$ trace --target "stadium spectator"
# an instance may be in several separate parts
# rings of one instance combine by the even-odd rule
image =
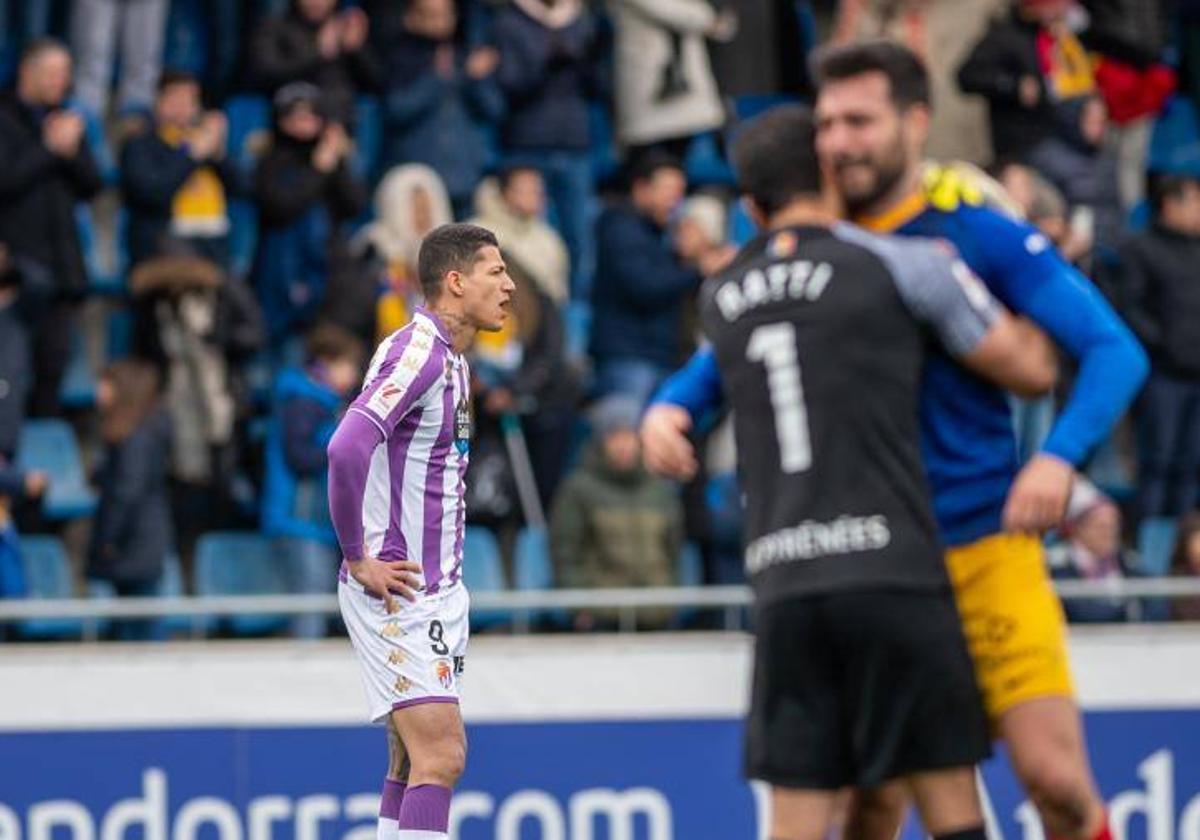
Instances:
[[[0,100],[0,240],[7,243],[12,253],[35,261],[48,268],[54,281],[53,297],[33,330],[34,382],[30,409],[38,417],[57,413],[59,387],[69,358],[79,299],[89,287],[74,214],[76,202],[93,197],[103,185],[84,138],[84,119],[63,106],[71,81],[71,58],[65,47],[57,41],[39,38],[27,47],[20,62],[15,93]]]
[[[531,165],[513,164],[503,168],[496,179],[485,180],[477,191],[475,200],[477,216],[472,222],[495,232],[509,261],[518,263],[527,277],[556,305],[563,306],[570,295],[568,250],[563,238],[545,220],[545,183],[539,169]]]
[[[728,10],[720,11],[707,0],[612,0],[610,5],[615,31],[615,94],[617,139],[636,157],[651,146],[682,158],[692,136],[719,129],[725,123],[725,114],[708,55],[706,39],[727,40],[736,32],[736,16]]]
[[[606,209],[597,222],[597,275],[592,295],[594,318],[591,342],[598,394],[622,393],[644,402],[677,363],[685,344],[681,331],[681,318],[684,302],[695,292],[705,273],[714,269],[725,255],[719,251],[683,255],[675,252],[665,237],[667,227],[686,190],[686,179],[678,161],[660,153],[642,154],[631,171],[628,200]]]
[[[712,254],[710,270],[717,268],[719,253],[730,254],[727,245],[727,208],[723,201],[711,195],[695,195],[682,202],[673,231],[676,252],[698,261],[700,256]]]
[[[130,275],[130,289],[135,301],[134,353],[154,363],[166,380],[165,403],[172,420],[172,436],[169,462],[181,560],[189,561],[194,541],[203,531],[230,525],[230,485],[235,460],[236,424],[248,401],[244,379],[244,363],[266,343],[263,320],[252,292],[238,279],[224,274],[214,264],[200,257],[167,255],[144,261]]]
[[[220,112],[202,112],[200,83],[188,73],[167,70],[159,80],[152,125],[146,131],[128,140],[119,158],[122,195],[129,211],[128,250],[132,264],[161,253],[166,238],[189,244],[199,254],[226,268],[228,264],[228,236],[230,225],[226,201],[234,175],[225,158],[228,121]]]
[[[586,282],[582,274],[590,260],[593,246],[588,210],[593,180],[590,155],[589,100],[604,98],[607,93],[596,20],[580,0],[517,0],[496,12],[492,30],[501,56],[497,78],[507,100],[508,110],[502,132],[503,148],[511,160],[540,169],[552,201],[559,226],[571,255],[571,277],[577,296],[586,296]],[[560,300],[552,290],[547,293]]]
[[[995,20],[959,70],[959,83],[965,92],[984,96],[989,106],[993,151],[997,158],[1026,161],[1042,141],[1067,133],[1081,140],[1084,110],[1093,110],[1096,90],[1091,66],[1083,45],[1067,25],[1067,16],[1075,0],[1016,0],[1008,16]]]
[[[1009,18],[995,21],[958,72],[963,91],[982,95],[988,100],[995,157],[1029,163],[1062,191],[1072,209],[1084,205],[1094,214],[1095,241],[1101,245],[1115,246],[1122,223],[1115,154],[1103,145],[1108,122],[1107,109],[1097,87],[1091,59],[1070,25],[1069,16],[1075,0],[1018,0]]]
[[[366,186],[350,167],[351,143],[342,124],[325,118],[318,89],[309,83],[297,82],[280,89],[274,97],[274,129],[272,146],[256,168],[254,190],[259,212],[259,239],[252,274],[266,320],[272,349],[281,353],[285,341],[315,323],[326,300],[328,287],[342,282],[336,275],[354,270],[340,230],[342,223],[357,216],[366,204]]]
[[[1115,503],[1084,478],[1078,478],[1074,486],[1064,522],[1060,529],[1064,542],[1047,549],[1047,560],[1055,579],[1077,579],[1097,581],[1121,581],[1135,565],[1122,546],[1121,515]],[[1122,598],[1074,599],[1063,601],[1068,621],[1080,623],[1124,622],[1130,619],[1130,605]]]
[[[1153,121],[1178,85],[1178,78],[1174,70],[1163,62],[1163,53],[1170,40],[1166,24],[1167,3],[1136,0],[1084,0],[1090,19],[1084,39],[1096,63],[1097,85],[1105,101],[1113,124],[1112,141],[1118,154],[1119,186],[1122,204],[1126,210],[1133,209],[1144,197],[1146,164]]]
[[[339,560],[338,545],[329,512],[326,488],[328,463],[326,448],[349,396],[360,382],[365,351],[359,339],[339,327],[324,325],[316,327],[307,338],[305,366],[284,368],[275,380],[272,415],[266,438],[266,463],[262,510],[262,530],[276,541],[277,551],[291,577],[291,591],[298,593],[334,592],[336,584],[336,570]],[[295,617],[290,628],[294,637],[319,638],[325,634],[326,617],[314,614]]]
[[[372,92],[378,88],[381,80],[381,68],[373,48],[368,40],[369,22],[365,13],[356,7],[338,11],[338,0],[293,0],[285,14],[262,21],[251,42],[250,73],[257,85],[271,95],[294,82],[308,82],[319,88],[331,119],[344,125],[351,124],[354,112],[354,99],[357,92]]]
[[[174,542],[167,481],[171,443],[171,421],[159,398],[159,378],[155,367],[146,361],[128,360],[113,363],[100,378],[97,394],[104,454],[97,481],[100,492],[99,504],[93,523],[87,568],[88,578],[110,581],[120,596],[151,596],[158,591],[167,554],[172,550]],[[150,638],[154,624],[146,621],[118,622],[117,635],[124,638]]]
[[[375,192],[375,220],[358,232],[351,244],[351,253],[358,262],[362,274],[372,279],[379,293],[374,310],[371,336],[366,339],[369,344],[381,341],[409,322],[414,308],[420,301],[421,293],[417,270],[417,257],[422,238],[435,228],[453,221],[451,205],[443,183],[434,170],[422,164],[408,164],[393,168],[385,175]]]
[[[13,255],[5,244],[0,243],[0,465],[12,459],[15,454],[19,432],[25,416],[27,398],[33,386],[34,376],[29,330],[38,320],[39,312],[51,290],[51,280],[43,268],[31,261]]]
[[[1154,219],[1149,229],[1132,235],[1121,248],[1121,271],[1117,292],[1121,312],[1147,349],[1151,359],[1151,372],[1135,413],[1139,431],[1140,508],[1143,516],[1167,516],[1195,508],[1200,490],[1200,285],[1196,281],[1196,267],[1200,262],[1200,180],[1186,175],[1152,174],[1148,189]]]
[[[593,440],[580,467],[568,476],[558,494],[550,520],[551,551],[558,585],[569,588],[587,588],[673,585],[676,580],[676,566],[683,542],[683,517],[676,490],[668,481],[651,476],[642,465],[637,428],[641,404],[627,397],[612,396],[598,402],[592,414]],[[612,623],[611,615],[579,613],[576,618],[576,629],[589,630],[597,623]],[[666,614],[646,611],[644,625],[665,625]]]
[[[1071,224],[1065,199],[1058,189],[1030,167],[1017,163],[1008,163],[999,167],[999,180],[1026,220],[1033,224],[1055,244],[1064,257],[1077,264],[1085,260],[1092,250],[1093,242],[1090,232]]]
[[[477,337],[472,353],[472,361],[480,436],[498,436],[500,418],[507,413],[520,417],[537,488],[543,505],[549,505],[562,476],[567,457],[579,391],[577,377],[567,362],[564,323],[557,306],[531,278],[523,263],[505,251],[507,266],[517,286],[511,297],[509,318],[498,333],[482,333]]]
[[[1180,519],[1176,544],[1172,555],[1171,572],[1173,576],[1187,578],[1200,578],[1200,512],[1193,511]],[[1200,598],[1192,597],[1173,600],[1171,610],[1172,619],[1183,621],[1200,621]]]
[[[992,158],[985,103],[961,91],[956,77],[958,69],[997,13],[1008,9],[1013,0],[972,0],[968,2],[929,2],[925,0],[841,0],[830,41],[835,45],[875,38],[889,38],[901,42],[920,57],[928,69],[933,104],[926,154],[936,160],[960,160],[982,165]]]
[[[500,121],[504,110],[503,96],[494,78],[499,56],[495,48],[484,46],[466,49],[455,38],[459,20],[453,0],[414,0],[406,6],[399,23],[380,50],[387,56],[387,86],[383,98],[384,139],[382,156],[385,168],[411,162],[428,164],[442,177],[458,219],[470,216],[473,192],[487,164],[488,154],[483,125]]]
[[[119,48],[120,68],[117,107],[119,113],[135,114],[149,111],[153,102],[155,87],[161,71],[168,5],[168,0],[74,0],[72,5],[71,46],[78,63],[74,97],[95,117],[102,120],[107,116],[110,88]]]

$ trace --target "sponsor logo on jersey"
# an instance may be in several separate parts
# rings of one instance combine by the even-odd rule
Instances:
[[[411,690],[412,686],[411,680],[403,676],[398,676],[393,687],[396,693],[401,695],[405,694]]]
[[[438,659],[433,664],[433,672],[438,682],[443,688],[448,690],[453,687],[454,677],[454,668],[450,660],[444,659]]]
[[[400,636],[405,635],[405,632],[397,621],[392,620],[385,623],[379,634],[385,638],[394,638]]]
[[[395,666],[404,663],[406,659],[405,653],[399,649],[394,649],[389,653],[388,660],[388,664]]]
[[[1026,249],[1030,254],[1035,255],[1039,254],[1048,249],[1050,245],[1049,241],[1043,234],[1035,232],[1030,234],[1025,240],[1024,244]]]

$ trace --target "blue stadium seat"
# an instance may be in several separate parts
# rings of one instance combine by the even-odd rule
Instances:
[[[555,588],[555,577],[550,553],[549,536],[544,528],[527,527],[521,530],[517,537],[515,549],[514,566],[515,590],[520,591],[547,591]],[[570,616],[568,612],[560,610],[537,611],[529,616],[532,622],[548,623],[556,627],[567,627],[570,623]]]
[[[691,542],[685,542],[677,561],[677,585],[687,587],[698,587],[703,585],[704,581],[702,557],[698,546]]]
[[[1153,127],[1148,158],[1148,169],[1200,175],[1200,126],[1195,107],[1187,95],[1176,95],[1167,104]]]
[[[620,168],[620,160],[614,139],[615,131],[606,109],[602,104],[596,103],[589,108],[589,136],[593,138],[590,153],[592,165],[593,179],[595,183],[605,183],[616,176]]]
[[[182,570],[178,556],[171,552],[164,560],[163,574],[158,586],[158,596],[166,598],[183,597],[185,593]],[[190,616],[169,616],[161,619],[160,624],[162,635],[168,637],[176,635],[190,635],[194,624],[194,619]]]
[[[689,145],[684,163],[689,186],[734,186],[736,181],[732,168],[722,155],[717,140],[715,131],[696,136]]]
[[[63,599],[75,597],[69,561],[63,543],[55,536],[33,536],[27,535],[20,538],[20,548],[28,592],[27,599]],[[40,618],[24,620],[18,624],[18,634],[28,638],[69,638],[82,636],[84,622],[78,619]]]
[[[1137,545],[1139,556],[1139,571],[1146,576],[1163,576],[1168,572],[1177,532],[1177,523],[1175,519],[1166,517],[1146,518],[1139,527]]]
[[[228,122],[227,148],[234,163],[245,172],[252,171],[256,159],[255,138],[270,130],[270,103],[264,96],[252,95],[232,96],[226,103],[225,112]]]
[[[743,205],[741,201],[733,203],[729,214],[727,235],[731,244],[740,247],[749,242],[757,233],[756,227]]]
[[[374,183],[378,172],[382,148],[383,128],[381,104],[378,98],[373,96],[358,96],[355,103],[355,128],[354,132],[355,152],[355,161],[359,173],[370,183]]]
[[[43,502],[43,511],[46,517],[54,521],[89,516],[94,512],[97,502],[96,496],[87,484],[77,442],[72,428],[64,421],[56,419],[28,420],[22,425],[15,462],[22,470],[41,470],[49,475],[50,485]]]
[[[286,594],[289,590],[284,567],[275,556],[271,540],[257,533],[249,532],[212,532],[202,536],[197,542],[195,560],[195,582],[197,595],[249,595]],[[279,632],[286,628],[289,620],[287,616],[269,615],[236,615],[226,620],[234,635],[261,635]]]
[[[566,346],[567,352],[571,357],[583,359],[587,356],[592,319],[592,310],[590,302],[583,300],[571,300],[565,307],[563,311],[564,328],[566,333]]]
[[[124,292],[124,277],[119,266],[106,266],[99,240],[99,233],[90,206],[81,202],[75,206],[76,227],[89,281],[89,288],[94,293],[104,295],[118,295]]]
[[[514,565],[515,589],[519,591],[541,591],[555,588],[554,575],[550,555],[548,534],[545,529],[528,527],[522,529],[518,535],[516,543]]]
[[[228,146],[230,157],[242,179],[247,183],[251,182],[261,148],[259,142],[270,130],[270,102],[263,96],[242,95],[229,98],[224,109],[228,120]],[[232,197],[228,204],[231,227],[229,242],[231,266],[234,274],[240,277],[246,276],[251,268],[257,237],[257,215],[252,199]]]
[[[71,357],[59,390],[59,402],[63,408],[74,410],[91,408],[95,403],[97,381],[90,364],[81,334],[77,332],[72,335]]]
[[[507,589],[505,582],[500,548],[493,533],[486,528],[478,526],[468,526],[465,530],[463,552],[463,581],[471,592],[501,592]],[[507,623],[509,619],[508,613],[497,611],[471,610],[471,628],[482,629]]]

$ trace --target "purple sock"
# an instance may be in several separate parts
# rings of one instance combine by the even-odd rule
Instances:
[[[401,804],[405,794],[406,783],[390,779],[385,779],[382,794],[379,814],[381,818],[397,821],[401,810]]]
[[[400,831],[415,830],[447,833],[451,798],[451,789],[438,785],[424,784],[409,787],[404,795],[398,818]]]

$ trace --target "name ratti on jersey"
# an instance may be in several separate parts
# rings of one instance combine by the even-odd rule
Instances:
[[[833,276],[833,267],[827,262],[814,263],[808,259],[776,263],[763,268],[751,269],[738,280],[727,281],[715,292],[714,301],[726,321],[734,322],[751,310],[763,305],[786,299],[816,301],[826,289]]]

